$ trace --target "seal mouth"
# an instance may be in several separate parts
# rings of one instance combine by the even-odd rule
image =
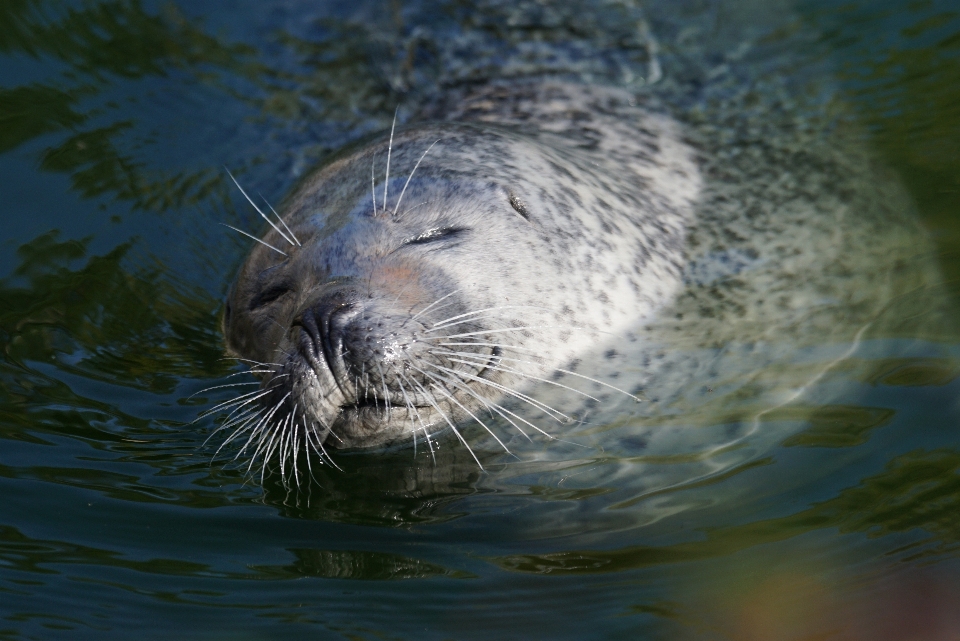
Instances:
[[[432,410],[436,402],[444,400],[442,396],[438,397],[430,392],[419,383],[414,383],[408,375],[402,373],[400,377],[409,383],[409,390],[401,385],[399,390],[392,390],[387,384],[380,388],[386,393],[377,394],[376,385],[368,385],[362,392],[357,382],[349,385],[337,380],[338,387],[345,397],[339,406],[341,416],[352,416],[376,417],[389,420],[394,412],[405,412],[411,410]],[[482,366],[478,363],[476,372],[463,371],[456,373],[467,377],[458,380],[458,386],[466,386],[476,393],[476,387],[483,385],[483,381],[490,380],[489,373],[494,371],[501,361],[502,351],[499,346],[494,346],[483,355],[488,357]],[[414,384],[419,386],[420,390],[413,390]],[[453,390],[447,392],[456,392],[456,385]]]

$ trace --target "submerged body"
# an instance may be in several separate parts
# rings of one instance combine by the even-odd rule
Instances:
[[[751,148],[716,146],[716,140],[619,90],[582,84],[528,81],[494,83],[453,93],[421,113],[423,120],[339,156],[306,179],[287,200],[278,221],[248,257],[229,296],[224,328],[231,352],[260,364],[262,387],[252,398],[257,408],[234,423],[255,457],[295,461],[299,453],[422,442],[432,451],[438,432],[451,432],[470,450],[462,428],[470,423],[505,448],[511,436],[550,432],[592,413],[664,414],[681,398],[725,388],[709,400],[714,405],[754,384],[750,373],[784,349],[825,343],[843,345],[860,337],[896,296],[931,279],[931,269],[912,260],[924,242],[900,189],[854,147],[794,131],[758,139]],[[802,369],[751,392],[779,403],[817,374]]]

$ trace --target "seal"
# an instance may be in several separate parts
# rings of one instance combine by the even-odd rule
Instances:
[[[333,464],[328,450],[425,443],[432,454],[441,431],[453,434],[473,456],[467,425],[509,451],[511,435],[548,434],[541,418],[569,424],[599,407],[611,408],[606,416],[667,414],[681,402],[723,411],[723,403],[753,395],[770,407],[787,402],[827,370],[799,366],[771,381],[756,374],[788,349],[818,345],[837,346],[826,367],[847,356],[895,296],[926,283],[932,272],[913,259],[924,241],[901,189],[858,147],[841,144],[841,131],[828,138],[778,124],[744,119],[757,141],[731,151],[714,129],[697,129],[617,88],[544,80],[514,80],[462,88],[423,108],[420,124],[398,128],[337,156],[304,180],[270,221],[270,227],[240,269],[225,306],[224,329],[230,351],[253,364],[262,381],[259,390],[233,401],[234,411],[222,428],[245,440],[252,461],[278,458],[284,475],[310,452]],[[727,436],[662,429],[656,434],[672,448]]]
[[[240,424],[265,460],[276,450],[288,457],[298,449],[357,448],[420,440],[432,447],[436,431],[449,429],[467,444],[457,425],[470,419],[490,430],[480,413],[497,416],[523,433],[542,429],[500,400],[505,397],[559,418],[561,412],[521,392],[524,381],[548,381],[565,390],[571,387],[547,378],[591,350],[606,337],[620,335],[674,298],[684,281],[686,235],[703,182],[691,147],[682,140],[681,128],[670,118],[638,108],[627,92],[583,85],[549,83],[499,85],[462,103],[471,110],[452,121],[402,128],[333,160],[302,183],[241,268],[226,305],[224,328],[230,350],[263,369],[262,389],[248,397],[260,408]]]

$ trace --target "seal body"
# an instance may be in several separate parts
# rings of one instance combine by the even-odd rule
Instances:
[[[224,327],[230,351],[259,364],[262,388],[249,399],[258,409],[238,424],[255,456],[295,461],[298,452],[425,442],[432,451],[437,432],[451,431],[470,450],[462,429],[469,423],[504,448],[509,438],[550,431],[541,419],[569,423],[601,410],[614,425],[618,416],[667,416],[683,402],[713,411],[748,392],[774,406],[796,397],[797,390],[823,375],[823,367],[796,367],[770,381],[755,375],[787,350],[818,345],[834,346],[841,357],[898,294],[923,283],[933,272],[913,259],[924,242],[902,191],[863,153],[816,135],[771,132],[750,148],[725,148],[722,138],[697,130],[617,89],[547,81],[514,81],[464,89],[426,106],[417,123],[342,153],[303,181],[285,203],[279,220],[247,258],[229,295]],[[656,438],[673,439],[666,449],[733,437],[659,428]]]

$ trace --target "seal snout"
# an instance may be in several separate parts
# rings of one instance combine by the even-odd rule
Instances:
[[[356,292],[348,290],[338,290],[326,294],[308,306],[297,316],[292,324],[292,328],[301,327],[299,346],[301,352],[314,367],[321,366],[320,359],[340,385],[346,378],[348,367],[345,363],[344,356],[350,349],[344,344],[351,325],[361,311]],[[346,390],[342,383],[340,388]]]
[[[293,321],[291,336],[301,357],[308,362],[318,376],[331,376],[342,394],[341,407],[384,407],[390,404],[401,404],[416,395],[411,392],[405,398],[401,380],[409,373],[411,363],[415,363],[423,348],[421,337],[423,325],[410,317],[407,310],[398,308],[385,297],[368,294],[364,296],[354,289],[340,289],[327,292],[309,304]]]

